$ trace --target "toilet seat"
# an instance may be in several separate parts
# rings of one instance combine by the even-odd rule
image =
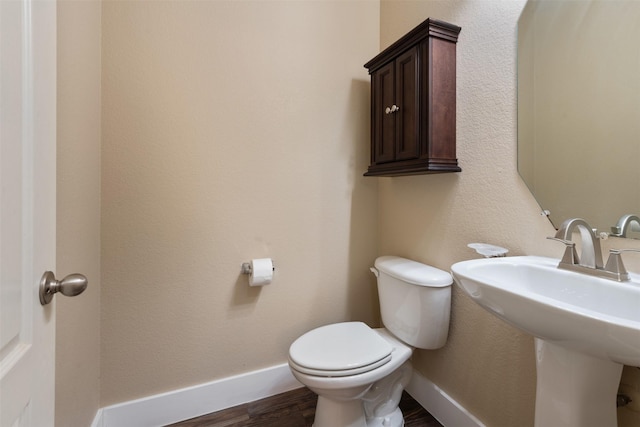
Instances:
[[[291,346],[289,352],[289,360],[292,367],[300,372],[311,375],[327,377],[335,377],[355,375],[371,371],[389,362],[394,346],[365,324],[361,322],[345,322],[323,326],[308,332],[296,340]]]

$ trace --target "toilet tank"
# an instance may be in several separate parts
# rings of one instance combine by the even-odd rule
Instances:
[[[436,349],[442,347],[446,342],[448,334],[451,302],[451,286],[453,281],[450,273],[412,260],[393,256],[384,256],[376,259],[374,272],[377,277],[378,288],[382,321],[386,329],[407,344],[414,347],[425,349]]]

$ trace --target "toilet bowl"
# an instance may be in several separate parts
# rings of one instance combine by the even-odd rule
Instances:
[[[289,365],[294,377],[318,395],[314,427],[400,427],[405,424],[398,405],[403,390],[410,380],[412,373],[412,368],[409,360],[414,348],[433,349],[442,347],[446,342],[448,332],[452,278],[449,273],[417,262],[398,257],[378,257],[372,270],[377,276],[382,321],[385,328],[373,329],[361,322],[344,322],[322,326],[306,333],[293,342],[289,350]]]

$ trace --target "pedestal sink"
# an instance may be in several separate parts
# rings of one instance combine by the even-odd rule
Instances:
[[[616,396],[623,365],[640,366],[640,276],[632,273],[628,282],[617,282],[557,268],[559,260],[532,256],[471,260],[457,263],[452,266],[453,277],[458,286],[479,305],[506,322],[535,337],[537,378],[535,427],[617,427],[616,410]]]

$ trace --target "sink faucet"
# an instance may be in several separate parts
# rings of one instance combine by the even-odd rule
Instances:
[[[593,230],[586,221],[580,218],[573,218],[563,222],[556,234],[554,239],[559,240],[566,244],[569,242],[575,245],[572,241],[572,235],[577,228],[581,236],[581,253],[578,259],[574,258],[572,264],[577,264],[589,268],[598,269],[603,267],[602,253],[599,240],[596,236]],[[568,250],[570,246],[574,248],[575,246],[568,245]]]
[[[640,228],[640,218],[635,215],[630,215],[628,214],[621,217],[616,226],[611,227],[611,235],[617,237],[627,237],[627,232],[631,230],[634,231],[638,231]],[[634,228],[631,224],[635,222],[638,228]]]
[[[566,249],[562,259],[558,264],[558,268],[578,272],[622,282],[630,280],[630,277],[622,261],[621,253],[631,251],[640,252],[640,250],[632,249],[611,249],[609,258],[605,267],[603,267],[602,255],[600,242],[594,231],[585,220],[578,218],[574,218],[564,221],[554,237],[548,237],[548,239],[562,242],[566,245]],[[573,234],[576,229],[580,232],[581,238],[581,253],[578,257],[575,247],[575,242],[572,241]],[[638,220],[640,225],[640,218],[629,215],[632,217],[626,224],[634,220]]]

